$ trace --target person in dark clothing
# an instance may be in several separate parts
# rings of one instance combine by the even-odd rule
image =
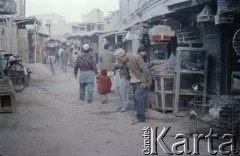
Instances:
[[[138,49],[138,51],[137,51],[140,56],[145,60],[146,60],[147,55],[148,57],[148,52],[146,48],[144,46],[140,46]],[[147,62],[146,64],[149,69],[154,66],[154,62],[150,61],[152,62]]]
[[[80,85],[80,98],[78,98],[82,101],[85,101],[85,91],[87,88],[88,97],[87,95],[87,100],[89,104],[92,103],[93,97],[93,90],[94,86],[95,74],[97,74],[97,68],[95,62],[94,57],[91,52],[90,54],[90,49],[89,44],[84,44],[83,47],[83,53],[78,56],[74,69],[74,75],[76,79],[77,77],[78,69],[80,69],[79,83]]]

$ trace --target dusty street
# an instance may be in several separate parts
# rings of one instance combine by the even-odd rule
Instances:
[[[143,144],[142,129],[148,126],[157,127],[161,130],[163,126],[167,127],[170,126],[172,127],[169,133],[166,137],[166,143],[172,142],[176,133],[188,134],[188,122],[187,118],[176,118],[170,113],[165,115],[150,109],[146,111],[147,121],[136,125],[130,125],[130,121],[134,118],[134,111],[130,110],[124,113],[117,112],[118,104],[120,100],[116,91],[110,95],[109,104],[101,104],[99,96],[94,91],[94,102],[91,104],[83,103],[78,100],[79,87],[78,80],[73,77],[72,70],[69,70],[68,73],[63,73],[58,69],[55,76],[50,76],[45,79],[40,79],[34,78],[34,74],[29,86],[23,92],[16,94],[17,106],[17,112],[14,114],[1,114],[0,135],[0,155],[5,156],[137,156],[142,155]],[[165,155],[161,149],[159,149],[159,155]]]

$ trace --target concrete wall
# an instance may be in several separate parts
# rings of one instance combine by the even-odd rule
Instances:
[[[67,33],[73,33],[73,30],[72,25],[64,23],[63,24],[53,23],[52,25],[51,23],[50,34],[53,38],[54,37],[62,36]]]
[[[18,43],[19,47],[18,50],[18,54],[20,57],[21,59],[22,57],[23,62],[28,63],[29,63],[29,43],[28,34],[28,30],[26,29],[18,29]]]
[[[17,7],[16,5],[17,8],[16,9],[17,13],[13,15],[13,17],[18,18],[24,18],[25,16],[25,2],[26,4],[25,0],[15,0]]]
[[[163,15],[169,12],[167,6],[168,5],[173,2],[169,1],[171,0],[120,0],[120,18],[122,25],[122,29],[127,29],[136,24],[140,22],[146,21],[150,19],[158,16]]]
[[[119,10],[118,10],[114,12],[113,12],[111,16],[105,18],[104,21],[104,31],[107,32],[120,30],[121,29],[120,25],[121,26],[119,15]]]
[[[43,24],[42,25],[57,23],[61,24],[66,23],[66,21],[65,17],[61,16],[62,15],[52,14],[43,14],[39,15],[34,15],[38,20],[39,21]]]
[[[17,54],[18,50],[17,37],[17,29],[16,25],[13,24],[11,19],[7,18],[0,20],[0,48],[8,52],[10,52],[16,54]]]

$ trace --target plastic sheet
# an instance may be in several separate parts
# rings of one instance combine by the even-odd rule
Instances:
[[[240,12],[240,1],[238,0],[218,0],[217,4],[218,6],[217,15],[223,15],[229,13],[236,12]]]

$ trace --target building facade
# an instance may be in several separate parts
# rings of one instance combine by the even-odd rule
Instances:
[[[208,87],[208,93],[217,94],[231,94],[231,83],[232,85],[231,74],[234,71],[240,71],[237,61],[239,58],[234,51],[232,42],[235,32],[240,29],[239,18],[240,20],[240,1],[216,0],[138,0],[119,0],[120,8],[119,12],[122,29],[130,32],[136,34],[144,35],[144,31],[152,28],[158,25],[166,25],[171,27],[176,32],[186,29],[189,31],[192,29],[197,30],[202,35],[200,48],[207,48],[209,56]],[[179,45],[177,35],[171,38],[171,40],[167,45],[168,55],[176,50]],[[137,47],[141,44],[148,44],[143,39],[132,39],[132,47]],[[154,48],[154,45],[149,45],[150,50]],[[131,48],[135,51],[136,51],[136,48]],[[139,28],[136,33],[136,28]]]
[[[96,8],[92,10],[87,14],[86,15],[82,15],[82,22],[86,22],[95,23],[101,21],[103,21],[104,17],[104,12],[99,9],[96,9]]]
[[[65,35],[73,33],[78,33],[79,31],[78,25],[75,23],[70,23],[66,21],[65,17],[61,16],[62,15],[52,14],[44,14],[40,15],[34,15],[38,20],[41,24],[41,27],[43,28],[39,28],[45,31],[48,31],[49,36],[56,37],[63,37]]]
[[[14,14],[14,17],[17,18],[24,18],[26,14],[26,0],[15,0],[16,6],[16,14]]]

